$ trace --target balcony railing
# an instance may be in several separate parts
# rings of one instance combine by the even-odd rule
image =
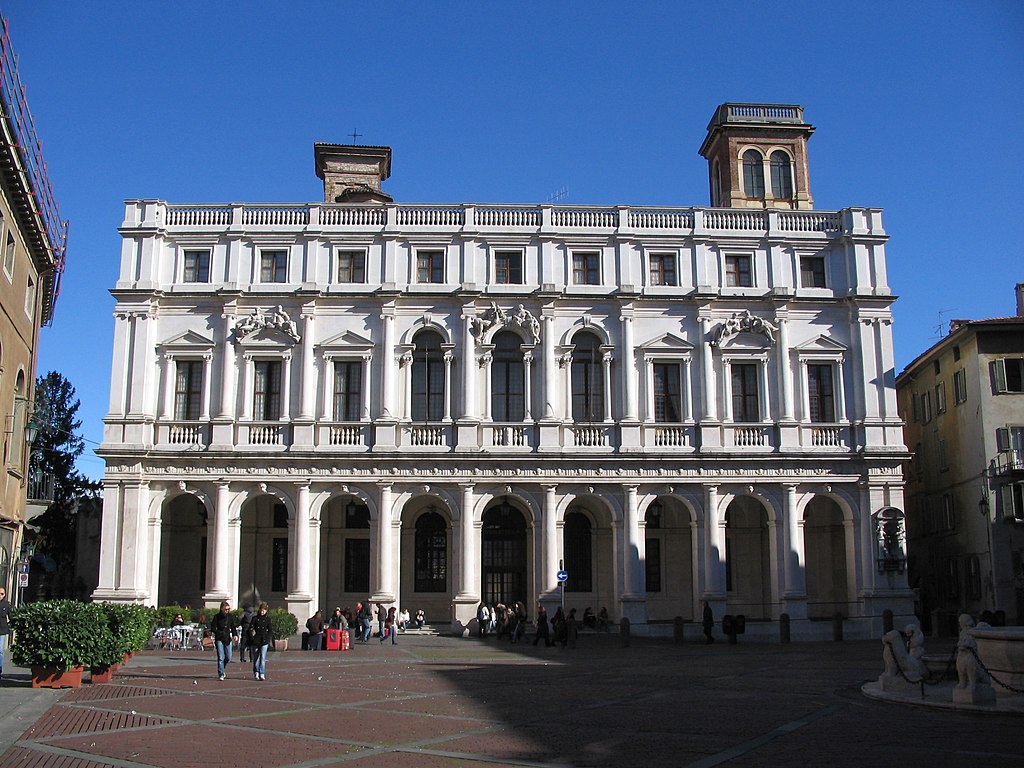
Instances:
[[[534,430],[532,425],[515,423],[513,424],[485,424],[482,428],[483,434],[482,445],[492,449],[512,451],[530,451],[537,447],[533,438]]]
[[[402,430],[402,447],[431,450],[449,450],[453,447],[452,432],[451,427],[444,425],[405,425]]]
[[[30,472],[27,484],[27,501],[30,503],[48,503],[54,501],[55,479],[54,473],[44,472]]]
[[[994,474],[1001,475],[1022,472],[1024,472],[1024,451],[1013,450],[1002,452],[998,454],[997,458],[992,461],[992,467]]]
[[[289,444],[289,426],[278,422],[255,422],[243,425],[242,431],[244,435],[244,445],[263,447],[283,447]]]

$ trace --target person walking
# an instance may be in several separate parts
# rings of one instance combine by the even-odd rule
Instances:
[[[9,633],[9,618],[12,608],[6,594],[6,589],[0,585],[0,679],[2,677]]]
[[[249,631],[255,612],[250,604],[245,604],[240,621],[241,630],[239,642],[239,653],[240,662],[244,663],[247,659],[247,651],[251,661],[252,651],[250,641],[250,635]]]
[[[485,602],[481,601],[478,607],[477,615],[479,635],[480,639],[486,639],[488,633],[490,616],[490,612],[489,608]]]
[[[230,611],[230,602],[225,600],[221,602],[219,611],[214,617],[210,624],[210,628],[217,654],[218,679],[222,681],[226,678],[226,667],[231,662],[233,640],[237,638],[238,632],[238,625],[235,617]]]
[[[397,609],[393,606],[388,609],[385,621],[385,626],[384,633],[381,637],[381,643],[383,644],[385,638],[389,633],[393,644],[397,644],[396,635],[397,637]]]
[[[709,644],[714,643],[714,638],[712,635],[712,631],[714,624],[714,620],[712,610],[710,605],[707,601],[703,601],[702,618],[702,628],[706,639],[704,643]]]
[[[367,643],[370,639],[372,628],[372,609],[369,602],[363,604],[361,603],[357,605],[357,619],[359,623],[359,635],[362,642]]]
[[[574,649],[576,645],[578,634],[578,623],[576,617],[576,608],[571,608],[568,617],[566,620],[566,640],[568,647]]]
[[[253,619],[249,629],[252,654],[254,679],[265,680],[265,668],[267,655],[272,638],[271,621],[269,616],[267,603],[261,601],[257,612]]]
[[[381,643],[383,641],[386,620],[388,613],[382,603],[377,603],[376,613],[376,617],[378,624],[378,635],[381,639]]]
[[[550,637],[547,613],[546,608],[539,603],[537,607],[536,630],[535,639],[533,645],[537,646],[539,641],[543,640],[546,647],[551,647],[552,643]]]

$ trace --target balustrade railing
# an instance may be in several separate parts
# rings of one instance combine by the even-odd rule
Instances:
[[[386,224],[387,214],[387,209],[382,206],[323,206],[320,213],[320,223],[324,226],[382,226]]]
[[[464,210],[461,206],[449,207],[412,207],[402,206],[397,209],[397,221],[400,226],[436,226],[449,227],[462,226],[464,222]]]
[[[811,447],[838,448],[844,447],[843,432],[843,428],[839,427],[810,427],[810,443]]]
[[[578,208],[553,208],[552,213],[552,223],[556,226],[599,228],[616,228],[618,224],[618,214],[617,210]]]
[[[232,208],[223,206],[166,206],[165,224],[169,226],[198,227],[211,226],[227,226],[231,224],[232,218]]]
[[[448,448],[447,433],[447,428],[443,426],[414,426],[405,426],[404,431],[406,438],[406,445],[414,447],[439,448]]]
[[[672,448],[689,447],[690,443],[689,439],[690,429],[686,427],[678,426],[659,426],[654,428],[653,445],[659,448]]]
[[[348,447],[362,447],[366,445],[365,436],[365,425],[359,424],[335,424],[329,426],[329,445],[333,446]]]
[[[629,220],[630,226],[639,229],[692,229],[694,225],[694,214],[692,210],[635,209],[630,211]]]
[[[247,442],[249,445],[266,446],[281,446],[286,444],[286,426],[278,423],[268,423],[264,424],[256,423],[248,425],[248,438]]]
[[[778,226],[780,231],[797,232],[836,232],[840,230],[841,226],[839,214],[835,212],[793,211],[783,211],[778,214]]]
[[[575,425],[570,428],[573,435],[573,447],[593,448],[597,447],[606,448],[612,446],[612,428],[609,426],[593,426]]]
[[[303,226],[309,223],[309,210],[307,206],[295,207],[256,207],[246,206],[243,210],[243,224],[249,226]]]
[[[742,427],[738,426],[733,428],[733,444],[737,447],[765,447],[769,446],[768,431],[767,427],[757,426]]]
[[[177,446],[202,446],[206,444],[206,425],[199,423],[191,423],[175,422],[167,425],[166,444]]]
[[[530,428],[526,426],[517,424],[507,425],[495,424],[485,428],[485,435],[488,430],[491,436],[488,442],[485,438],[485,444],[499,448],[530,448]]]
[[[765,211],[751,210],[721,209],[708,209],[703,212],[704,225],[707,229],[722,230],[767,230],[767,215]]]
[[[500,207],[476,207],[476,222],[478,226],[513,227],[538,227],[540,223],[540,212],[538,208]]]

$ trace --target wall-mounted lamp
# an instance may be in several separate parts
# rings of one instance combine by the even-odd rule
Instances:
[[[978,503],[979,511],[984,517],[988,518],[990,511],[990,503],[987,495],[983,494],[980,499]]]

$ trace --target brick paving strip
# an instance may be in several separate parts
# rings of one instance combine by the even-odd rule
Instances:
[[[1017,735],[1024,719],[1005,716],[982,717],[874,702],[859,695],[859,685],[882,671],[879,643],[680,646],[667,642],[633,640],[631,648],[621,648],[616,637],[584,637],[575,651],[452,638],[402,636],[398,646],[360,645],[347,654],[288,652],[270,655],[267,682],[253,681],[248,665],[232,663],[226,681],[217,681],[211,653],[141,653],[107,685],[87,686],[66,693],[0,756],[0,768],[90,768],[103,765],[125,768],[314,768],[345,765],[394,768],[396,756],[410,755],[418,768],[616,766],[785,765],[817,759],[830,766],[919,764],[926,759],[932,768],[984,759],[987,766],[1024,765]],[[3,697],[25,689],[3,687]]]

